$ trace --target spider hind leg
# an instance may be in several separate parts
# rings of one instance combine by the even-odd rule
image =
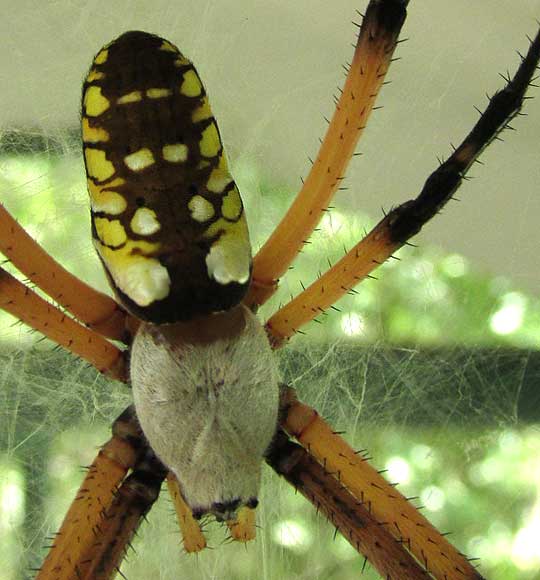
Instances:
[[[416,198],[403,203],[389,212],[370,232],[339,261],[316,281],[274,314],[267,322],[267,330],[274,347],[279,347],[305,324],[327,309],[362,280],[370,276],[371,272],[388,259],[448,203],[466,176],[467,171],[483,151],[508,125],[515,116],[519,114],[540,59],[540,30],[534,39],[514,76],[508,80],[506,86],[492,97],[487,107],[470,132],[447,160],[440,165],[427,179],[423,188]]]
[[[93,330],[84,326],[52,304],[48,302],[27,286],[0,267],[0,308],[14,316],[32,328],[39,331],[52,340],[88,362],[105,374],[117,380],[125,381],[127,373],[126,363],[123,351]]]
[[[6,256],[12,264],[32,282],[59,304],[72,313],[76,318],[96,332],[107,338],[124,341],[125,335],[126,314],[112,298],[92,288],[66,270],[43,249],[17,222],[9,213],[1,203],[0,205],[0,252]]]
[[[334,114],[311,170],[295,200],[280,223],[254,258],[253,267],[253,281],[244,302],[253,308],[267,301],[277,289],[278,280],[286,271],[313,232],[335,193],[341,185],[348,164],[355,151],[358,141],[366,126],[390,65],[398,36],[406,16],[407,0],[372,0],[368,5],[360,30],[352,62]]]

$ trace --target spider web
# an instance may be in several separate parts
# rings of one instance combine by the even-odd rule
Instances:
[[[537,244],[526,217],[540,210],[531,181],[538,181],[538,118],[532,102],[527,123],[521,121],[510,145],[488,153],[476,179],[430,230],[431,239],[447,245],[452,254],[430,249],[427,236],[420,238],[422,251],[405,250],[400,264],[388,266],[378,282],[368,281],[358,296],[346,297],[322,325],[311,324],[280,356],[284,377],[355,446],[368,449],[376,466],[389,470],[388,478],[400,481],[402,491],[426,506],[426,515],[469,555],[481,557],[485,575],[493,579],[536,578],[540,573],[540,554],[528,544],[539,528],[538,404],[540,307],[526,291],[539,288],[531,268]],[[143,28],[171,38],[194,60],[207,86],[246,205],[256,248],[284,210],[326,126],[321,114],[331,115],[333,87],[341,84],[340,67],[348,58],[354,27],[348,24],[358,5],[343,1],[329,12],[324,1],[284,8],[278,3],[236,5],[229,15],[217,2],[184,2],[182,8],[162,0],[149,15],[146,3],[91,3],[67,2],[36,5],[28,0],[16,9],[25,28],[6,30],[10,58],[0,68],[13,76],[4,93],[0,166],[0,198],[42,244],[67,267],[98,288],[107,288],[91,246],[76,117],[81,79],[94,51],[126,28]],[[300,259],[268,312],[327,267],[326,254],[333,261],[370,221],[356,209],[358,205],[377,220],[380,204],[388,207],[416,191],[452,138],[457,140],[475,120],[471,107],[499,85],[496,73],[516,64],[509,56],[534,29],[532,18],[540,13],[540,2],[501,3],[497,13],[492,5],[481,33],[463,25],[461,13],[470,13],[471,23],[485,18],[487,2],[446,7],[437,3],[411,9],[407,35],[413,39],[399,51],[405,62],[395,67],[381,100],[386,110],[375,115],[347,184],[351,189],[338,195],[336,209]],[[45,538],[55,532],[83,474],[80,466],[90,463],[99,445],[108,438],[110,421],[131,401],[128,389],[106,381],[83,363],[51,346],[4,316],[0,349],[0,580],[19,580],[43,558]],[[166,492],[148,517],[122,570],[128,578],[340,579],[357,578],[362,559],[285,484],[266,469],[258,516],[258,540],[247,547],[228,543],[226,531],[214,523],[207,524],[212,549],[195,558],[182,554],[178,530]],[[489,324],[509,294],[527,310],[521,332],[497,337]],[[449,264],[475,272],[475,285],[437,275]],[[440,20],[459,29],[448,44],[440,47]],[[467,332],[454,321],[477,315]],[[514,214],[513,229],[500,234],[500,224]],[[508,192],[523,192],[521,200],[507,207]],[[478,306],[479,287],[494,298]],[[429,47],[427,57],[416,66],[415,55]],[[479,215],[484,215],[482,236],[476,235]],[[509,29],[502,42],[501,20]],[[378,577],[368,566],[365,578]]]

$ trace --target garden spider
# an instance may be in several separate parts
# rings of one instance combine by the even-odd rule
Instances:
[[[243,542],[253,537],[259,466],[263,458],[311,500],[387,578],[479,578],[477,571],[437,531],[309,408],[299,403],[288,387],[279,388],[268,345],[251,312],[264,303],[314,227],[340,182],[386,73],[405,14],[406,1],[372,0],[368,6],[350,72],[337,111],[304,189],[275,233],[254,259],[251,283],[247,236],[241,203],[222,154],[221,141],[194,67],[168,41],[142,33],[126,33],[97,54],[83,92],[83,141],[93,209],[93,236],[123,308],[70,276],[45,254],[2,208],[0,249],[23,274],[74,316],[74,320],[3,271],[0,281],[2,307],[117,380],[127,380],[127,357],[110,339],[132,346],[130,363],[138,418],[153,449],[171,469],[169,475],[143,437],[132,407],[115,422],[111,441],[106,444],[90,470],[38,578],[112,577],[141,518],[150,509],[165,476],[176,505],[187,551],[203,549],[204,539],[193,516],[211,513],[229,524],[233,538]],[[521,102],[538,63],[540,40],[537,36],[509,87],[494,99],[469,136],[428,180],[420,197],[391,211],[361,243],[309,288],[271,317],[265,327],[272,348],[278,347],[400,248],[449,200],[475,158],[521,108]],[[221,426],[223,440],[235,441],[226,430],[241,405],[247,405],[251,419],[242,425],[243,437],[253,443],[251,454],[224,447],[212,436],[201,454],[186,441],[180,453],[168,444],[172,437],[156,428],[168,423],[165,416],[151,417],[163,405],[165,392],[155,389],[169,383],[161,367],[159,385],[144,378],[173,351],[184,349],[173,370],[187,378],[196,371],[180,362],[193,349],[199,359],[206,356],[214,395],[227,384],[221,374],[244,332],[250,332],[240,351],[253,361],[237,376],[241,381],[251,371],[249,384],[220,406],[232,405]],[[158,123],[174,112],[182,131],[166,136],[167,122],[155,133],[152,125],[132,126],[133,142],[117,144],[115,123],[138,121],[138,112],[120,119],[118,112],[143,106]],[[190,163],[184,203],[165,208],[154,191],[167,188],[167,176]],[[122,75],[120,87],[106,84],[122,62],[122,73],[132,72],[128,59],[136,48],[139,60],[151,59],[147,70],[159,73],[156,77]],[[262,376],[271,392],[255,393],[253,406],[244,394]],[[181,427],[204,433],[196,412]],[[160,103],[180,100],[185,109],[162,109]],[[199,400],[184,401],[176,416],[199,404]],[[170,219],[170,213],[188,234],[181,239]],[[185,463],[186,449],[190,456],[203,456],[196,466]],[[192,246],[180,266],[176,260],[185,244]],[[197,281],[191,288],[181,274],[187,270]],[[152,170],[158,164],[167,171],[157,177]],[[220,227],[211,229],[217,214]]]

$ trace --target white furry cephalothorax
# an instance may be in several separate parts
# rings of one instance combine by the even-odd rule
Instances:
[[[149,323],[141,324],[134,341],[131,358],[131,376],[136,411],[143,431],[155,453],[178,478],[186,500],[196,515],[210,512],[221,518],[230,519],[241,505],[256,505],[262,460],[277,427],[279,399],[279,380],[277,366],[264,329],[253,313],[240,305],[230,313],[212,315],[201,322],[157,326]]]

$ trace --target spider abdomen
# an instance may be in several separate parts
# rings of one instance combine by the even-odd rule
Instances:
[[[92,230],[94,243],[120,301],[136,317],[156,323],[171,323],[230,308],[239,303],[250,281],[251,253],[247,225],[240,194],[229,171],[219,131],[203,85],[193,64],[170,42],[146,32],[132,31],[122,35],[101,49],[95,58],[83,87],[82,112],[82,132],[85,164],[92,211]]]
[[[131,360],[131,375],[136,411],[143,430],[154,451],[179,480],[186,500],[196,515],[210,512],[223,519],[230,519],[241,505],[256,505],[262,460],[276,430],[279,398],[277,365],[263,327],[249,310],[241,306],[232,311],[211,316],[192,324],[194,335],[189,323],[161,326],[144,323],[138,331],[134,341]],[[222,323],[230,325],[223,332]],[[214,339],[220,333],[224,333],[223,338]]]

